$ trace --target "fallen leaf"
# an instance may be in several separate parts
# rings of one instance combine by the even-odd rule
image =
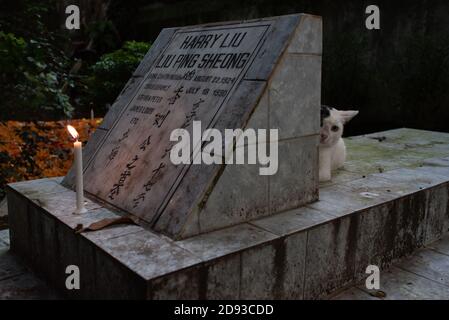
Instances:
[[[124,216],[116,218],[106,218],[90,224],[90,225],[85,228],[81,226],[79,229],[78,226],[74,230],[76,234],[89,231],[95,231],[100,230],[113,225],[122,224],[137,224],[137,218],[133,216],[129,215]]]
[[[370,295],[374,297],[380,298],[384,298],[386,297],[386,293],[385,292],[380,290],[376,290],[376,291],[369,292]]]

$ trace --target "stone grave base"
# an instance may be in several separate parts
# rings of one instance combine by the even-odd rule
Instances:
[[[75,193],[60,185],[61,178],[37,180],[10,184],[7,189],[11,243],[11,249],[53,286],[68,298],[169,299],[265,299],[317,299],[366,277],[365,270],[370,263],[384,269],[394,261],[439,238],[449,227],[449,134],[407,129],[400,129],[347,139],[349,158],[344,169],[336,174],[332,182],[320,187],[320,201],[272,216],[178,241],[157,234],[135,225],[120,225],[94,232],[76,234],[73,229],[79,224],[85,225],[117,214],[101,205],[87,200],[87,214],[74,215]],[[77,265],[80,270],[81,287],[78,291],[65,289],[66,271],[67,265]]]

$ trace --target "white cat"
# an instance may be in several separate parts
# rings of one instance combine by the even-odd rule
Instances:
[[[346,149],[345,144],[342,138],[343,128],[345,124],[358,114],[358,111],[341,111],[325,106],[321,106],[321,125],[320,134],[319,157],[319,182],[331,180],[331,171],[335,170],[343,166],[346,158]]]

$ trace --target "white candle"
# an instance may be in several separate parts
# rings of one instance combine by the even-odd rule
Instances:
[[[82,142],[78,141],[79,136],[77,130],[69,125],[67,127],[70,133],[76,141],[74,143],[74,162],[76,177],[75,175],[76,193],[76,207],[75,214],[84,213],[87,211],[84,205],[83,181],[83,175],[82,152]]]

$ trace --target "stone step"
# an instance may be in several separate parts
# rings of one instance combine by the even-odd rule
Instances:
[[[74,229],[78,224],[86,225],[106,217],[116,217],[118,213],[92,201],[87,201],[88,213],[74,216],[75,193],[59,185],[60,179],[45,179],[11,184],[7,189],[12,250],[67,298],[123,298],[156,299],[178,298],[191,299],[205,298],[256,299],[273,298],[296,299],[318,299],[364,278],[367,264],[376,264],[384,271],[396,260],[410,254],[417,249],[440,238],[448,229],[449,151],[449,134],[406,129],[401,129],[347,139],[349,158],[344,170],[337,173],[332,182],[321,186],[319,201],[297,209],[178,241],[133,225],[121,225],[94,232],[75,234]],[[65,290],[66,266],[76,264],[81,271],[81,290]]]
[[[45,282],[40,279],[26,268],[23,263],[19,260],[17,256],[12,255],[9,251],[9,229],[0,230],[0,300],[11,299],[54,299],[58,297],[54,290],[50,289]]]
[[[443,239],[435,242],[422,249],[418,249],[414,254],[394,264],[392,269],[387,270],[381,274],[379,290],[367,290],[363,282],[328,298],[334,300],[374,300],[385,299],[389,300],[398,299],[405,300],[428,299],[447,299],[449,287],[449,233],[446,233]],[[0,289],[0,299],[61,299],[55,293],[33,274],[29,272],[17,258],[6,251],[10,246],[1,239],[9,239],[9,230],[1,230],[0,234]],[[380,289],[383,297],[378,294]]]
[[[7,201],[5,197],[3,200],[0,200],[0,230],[7,228],[7,218],[8,214],[7,205]]]
[[[380,274],[380,285],[379,290],[368,290],[363,282],[336,295],[331,299],[338,300],[415,300],[420,299],[445,300],[449,299],[449,233],[443,239],[416,251],[413,255],[402,260],[396,263],[388,270]]]

